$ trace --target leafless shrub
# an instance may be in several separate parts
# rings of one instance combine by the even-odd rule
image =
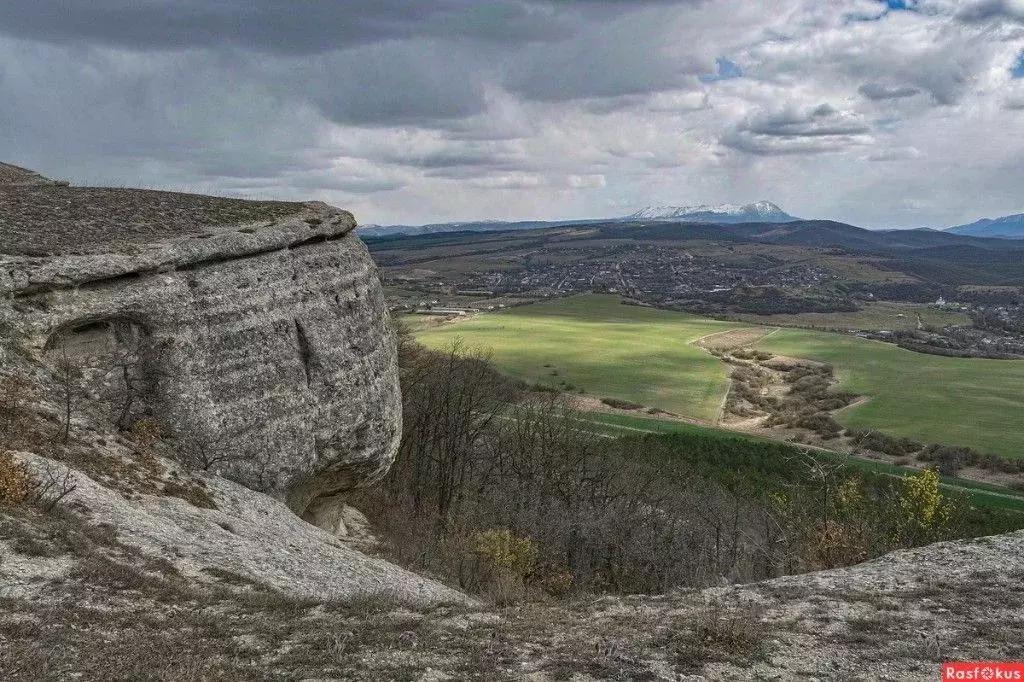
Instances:
[[[0,451],[0,503],[14,506],[21,505],[31,505],[44,512],[52,512],[64,498],[76,489],[75,479],[70,470],[47,460],[37,469],[16,458],[11,452]]]
[[[760,611],[752,604],[727,605],[717,600],[711,600],[694,617],[678,620],[670,637],[669,645],[674,652],[677,666],[682,669],[694,672],[699,671],[706,663],[723,661],[748,665],[764,655],[766,642],[771,631],[760,622]]]
[[[77,489],[75,478],[70,469],[46,460],[39,471],[34,472],[33,480],[27,500],[43,511],[48,513],[53,511],[65,498]]]

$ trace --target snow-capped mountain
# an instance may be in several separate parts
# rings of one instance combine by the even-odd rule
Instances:
[[[629,220],[667,220],[721,223],[772,222],[782,223],[799,220],[786,213],[776,205],[765,200],[757,202],[743,205],[731,204],[679,206],[656,206],[648,207],[626,217]]]
[[[994,237],[1024,239],[1024,214],[1016,214],[994,219],[982,219],[973,223],[947,228],[947,231],[955,234],[979,237]]]

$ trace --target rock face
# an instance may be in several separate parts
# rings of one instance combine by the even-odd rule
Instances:
[[[0,183],[0,322],[16,340],[19,351],[85,378],[83,394],[106,397],[112,419],[123,426],[136,419],[152,420],[204,468],[281,498],[300,516],[314,500],[373,480],[388,471],[402,430],[394,337],[372,259],[355,234],[353,215],[321,203],[250,202],[173,193]]]
[[[95,482],[83,473],[31,453],[17,455],[37,472],[49,471],[62,481],[67,476],[75,488],[63,501],[68,508],[85,511],[91,525],[116,529],[119,542],[174,564],[181,573],[194,581],[206,580],[211,572],[228,571],[250,581],[298,598],[322,600],[350,599],[362,595],[386,595],[411,603],[472,603],[465,595],[377,558],[369,557],[323,530],[301,520],[280,502],[219,477],[207,474],[196,475],[209,502],[201,507],[175,496],[137,493],[128,496]],[[19,566],[16,572],[5,566],[0,571],[0,583],[9,589],[31,589],[31,566]]]

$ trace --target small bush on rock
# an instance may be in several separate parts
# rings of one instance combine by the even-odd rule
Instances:
[[[33,477],[26,464],[18,460],[10,452],[0,452],[0,504],[13,505],[20,505],[28,500],[35,486]]]

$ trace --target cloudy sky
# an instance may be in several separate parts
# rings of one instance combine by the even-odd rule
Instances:
[[[142,186],[265,198],[322,199],[354,211],[362,223],[418,223],[466,219],[605,217],[627,214],[645,205],[772,200],[799,217],[832,217],[868,227],[946,225],[1024,210],[1024,0],[377,0],[34,0],[0,3],[0,159],[78,183]]]

